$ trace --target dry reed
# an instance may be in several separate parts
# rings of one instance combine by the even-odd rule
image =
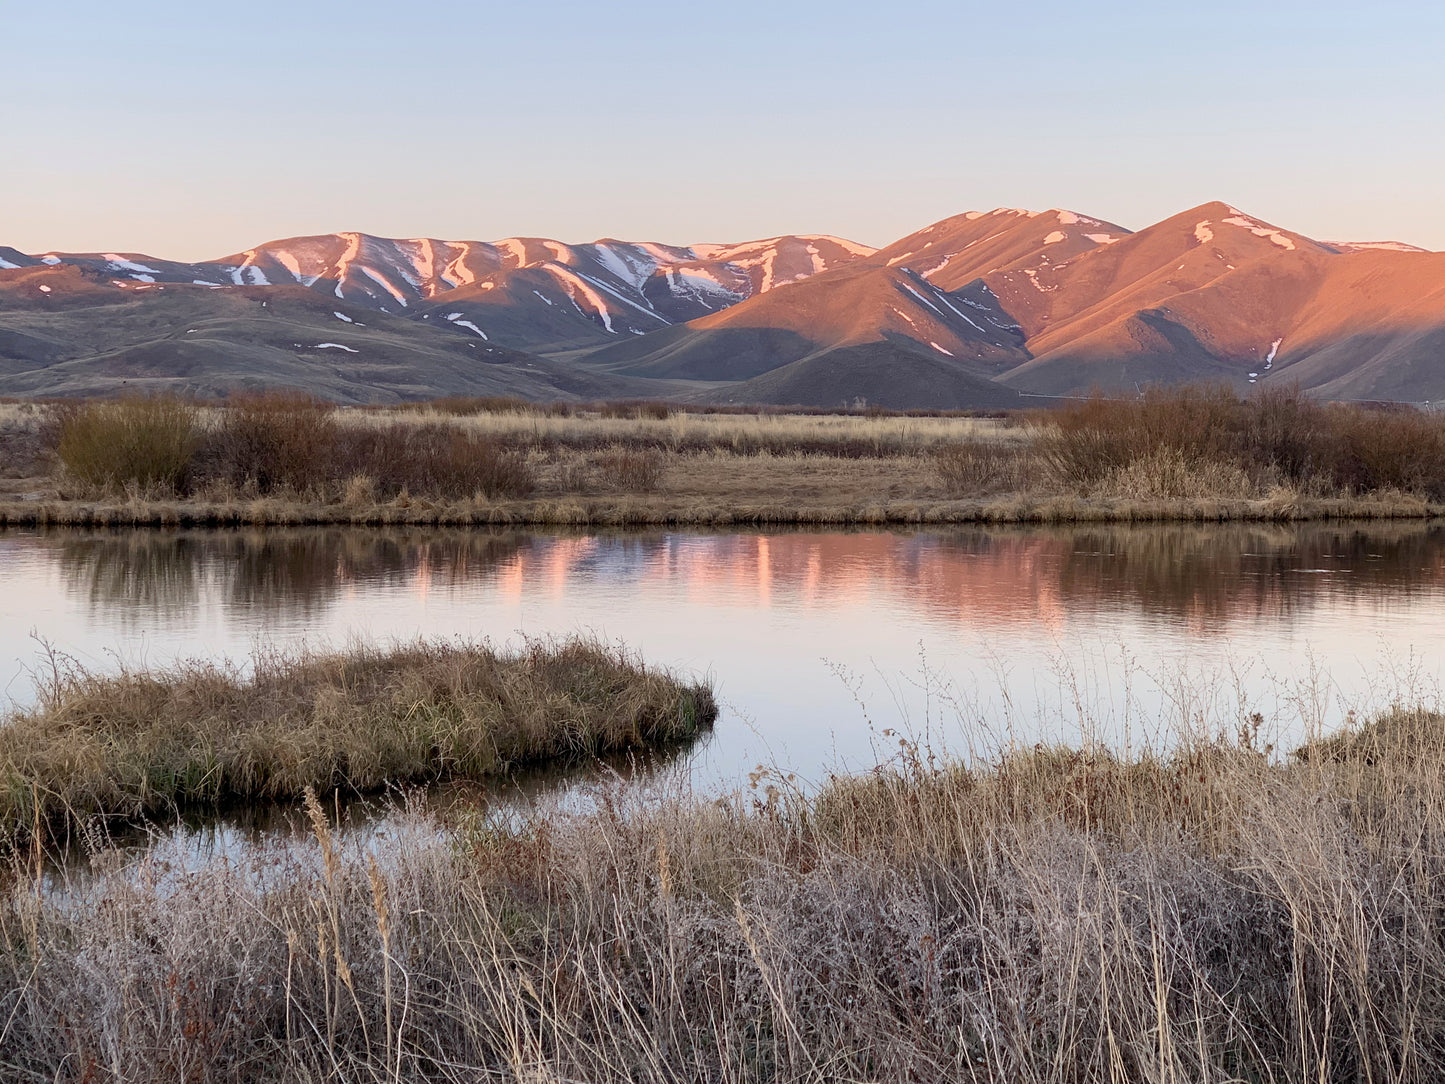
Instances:
[[[1095,749],[1007,752],[987,766],[936,765],[910,745],[894,765],[805,794],[762,772],[752,790],[720,801],[599,791],[594,808],[438,824],[420,811],[396,815],[382,835],[341,835],[312,798],[312,843],[278,837],[243,859],[174,873],[164,852],[127,867],[105,856],[60,898],[35,891],[24,869],[0,904],[0,1062],[12,1079],[165,1082],[186,1080],[615,1082],[1028,1081],[1036,1084],[1428,1082],[1445,1074],[1445,804],[1439,800],[1445,745],[1440,717],[1403,709],[1284,762],[1258,751],[1248,724],[1236,742],[1188,741],[1168,756],[1125,761]]]

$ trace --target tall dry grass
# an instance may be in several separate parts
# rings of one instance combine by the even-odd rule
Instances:
[[[539,1082],[1026,1081],[1039,1084],[1432,1081],[1445,1074],[1445,818],[1442,719],[1401,710],[1282,763],[1255,748],[1248,724],[1237,742],[1190,742],[1166,757],[1122,761],[1098,749],[1042,749],[1004,754],[985,767],[938,764],[909,746],[894,766],[802,795],[783,778],[762,776],[752,791],[719,801],[601,791],[593,810],[539,809],[529,816],[438,823],[418,812],[394,818],[383,835],[341,835],[313,799],[311,843],[277,839],[246,857],[177,873],[163,852],[127,868],[105,855],[61,896],[37,892],[23,867],[0,905],[0,1062],[15,1079]]]
[[[34,707],[0,720],[0,839],[23,839],[41,827],[80,829],[93,817],[136,819],[182,808],[301,797],[306,788],[362,794],[392,785],[448,778],[480,779],[532,762],[569,760],[681,741],[710,725],[716,712],[711,691],[646,667],[628,652],[596,641],[531,641],[518,651],[498,651],[485,644],[420,641],[383,651],[359,646],[340,653],[260,654],[246,673],[231,665],[184,661],[166,670],[99,674],[57,659]]]
[[[199,438],[197,407],[174,397],[130,397],[111,401],[93,401],[56,407],[56,453],[69,479],[90,490],[137,490],[143,493],[181,491],[188,479]]]

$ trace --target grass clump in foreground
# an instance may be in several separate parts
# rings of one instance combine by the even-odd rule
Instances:
[[[421,641],[387,650],[360,648],[333,654],[258,655],[249,674],[229,664],[185,661],[168,670],[104,675],[57,666],[37,705],[0,722],[0,837],[20,838],[37,825],[77,824],[99,814],[133,820],[181,807],[298,798],[307,790],[373,792],[390,784],[452,778],[482,779],[531,762],[571,760],[685,740],[712,723],[717,711],[710,689],[649,668],[624,650],[588,640],[531,641],[517,651],[503,652],[484,644]]]
[[[275,839],[249,858],[168,875],[165,854],[128,869],[100,860],[89,881],[53,902],[21,876],[0,902],[0,1060],[14,1079],[87,1079],[149,1084],[180,1080],[618,1082],[1023,1081],[1056,1084],[1135,1082],[1426,1082],[1445,1074],[1445,804],[1439,800],[1445,753],[1440,716],[1405,710],[1283,762],[1240,742],[1190,742],[1166,757],[1123,760],[1097,750],[1042,749],[1002,755],[987,767],[937,766],[921,754],[804,796],[780,780],[722,801],[604,791],[593,810],[542,809],[525,818],[440,827],[422,813],[400,814],[382,838],[338,836],[313,800],[314,842]]]

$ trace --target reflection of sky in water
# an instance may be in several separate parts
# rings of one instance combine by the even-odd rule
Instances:
[[[1180,527],[839,533],[706,534],[669,532],[584,536],[514,533],[316,531],[0,534],[0,688],[21,703],[32,694],[24,669],[38,664],[36,635],[87,664],[160,663],[183,654],[246,656],[259,643],[343,644],[349,637],[404,638],[419,634],[511,637],[590,630],[639,648],[649,661],[714,675],[726,708],[715,735],[690,761],[700,779],[736,782],[759,761],[778,762],[814,779],[830,766],[874,763],[886,729],[904,725],[962,749],[984,731],[1031,741],[1076,736],[1082,717],[1114,740],[1156,735],[1160,721],[1201,714],[1230,722],[1242,701],[1285,726],[1297,724],[1301,684],[1325,683],[1328,703],[1304,711],[1337,721],[1348,702],[1370,707],[1409,682],[1412,656],[1425,692],[1433,695],[1445,629],[1445,531],[1410,527]]]

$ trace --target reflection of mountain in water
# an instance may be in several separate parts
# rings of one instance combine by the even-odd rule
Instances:
[[[213,591],[228,609],[309,615],[325,609],[343,593],[369,586],[404,585],[420,590],[483,582],[508,597],[534,592],[558,596],[584,584],[668,586],[699,606],[765,607],[773,604],[844,609],[881,600],[967,625],[1057,624],[1068,611],[1119,607],[1195,623],[1281,615],[1326,599],[1400,595],[1445,584],[1445,529],[1418,524],[1188,525],[1038,529],[983,528],[905,533],[702,534],[647,532],[575,536],[510,532],[317,529],[217,532],[51,533],[39,542],[53,548],[71,591],[83,593],[95,608],[169,614],[184,612]]]

